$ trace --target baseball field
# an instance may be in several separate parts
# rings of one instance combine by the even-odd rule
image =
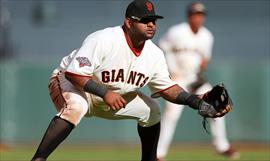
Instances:
[[[140,149],[139,145],[129,145],[113,144],[111,145],[97,145],[93,146],[79,145],[63,145],[54,152],[48,160],[59,161],[139,161],[140,157]],[[213,147],[208,144],[188,144],[174,144],[167,158],[168,161],[218,161],[229,160],[229,159],[218,155],[213,151]],[[241,154],[241,158],[235,160],[242,161],[270,161],[270,144],[241,143],[233,144]],[[22,146],[10,147],[6,147],[2,146],[0,152],[1,152],[0,159],[2,161],[29,161],[35,150],[35,146],[27,145],[20,145]]]

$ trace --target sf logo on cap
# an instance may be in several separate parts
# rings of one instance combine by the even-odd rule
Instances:
[[[148,10],[148,11],[152,11],[153,10],[153,6],[152,3],[148,2],[146,2],[146,6]]]

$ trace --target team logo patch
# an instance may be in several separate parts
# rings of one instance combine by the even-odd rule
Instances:
[[[153,10],[153,6],[152,3],[148,2],[146,2],[146,6],[148,10],[148,11],[152,11]]]
[[[79,63],[79,67],[90,66],[92,65],[88,58],[86,57],[76,57],[76,59]]]

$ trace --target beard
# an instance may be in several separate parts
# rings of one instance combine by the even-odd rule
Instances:
[[[147,30],[143,35],[143,36],[145,40],[152,39],[154,36],[156,31],[154,30]]]

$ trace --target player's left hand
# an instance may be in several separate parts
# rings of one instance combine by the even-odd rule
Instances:
[[[198,113],[202,116],[204,117],[208,117],[213,118],[218,117],[220,115],[216,110],[213,105],[212,105],[208,103],[203,100],[201,100],[199,107]]]
[[[204,94],[202,98],[203,100],[199,108],[199,114],[206,118],[208,117],[212,118],[221,117],[223,116],[232,110],[232,108],[233,104],[231,99],[228,94],[228,92],[223,83],[218,85],[214,86],[213,89]]]

